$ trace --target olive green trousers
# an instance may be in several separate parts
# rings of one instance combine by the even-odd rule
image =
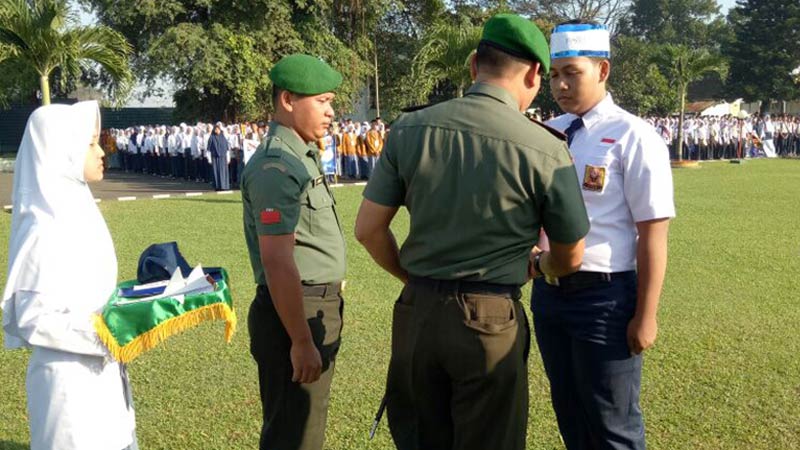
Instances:
[[[392,352],[387,382],[386,403],[390,431],[398,450],[525,450],[528,410],[528,388],[527,363],[530,341],[530,331],[525,311],[519,301],[521,295],[518,287],[485,283],[446,281],[412,278],[394,306],[392,332]]]

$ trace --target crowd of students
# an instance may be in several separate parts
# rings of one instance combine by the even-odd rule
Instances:
[[[182,123],[178,126],[156,125],[130,127],[126,129],[108,129],[103,131],[101,144],[108,156],[106,164],[109,168],[170,178],[209,183],[219,190],[239,187],[240,175],[246,162],[269,133],[269,124],[264,122],[242,123],[226,125],[219,123],[213,124],[198,122],[195,126]],[[358,123],[348,119],[333,123],[325,136],[316,143],[327,175],[354,180],[367,180],[382,150],[387,128],[379,117],[369,122]]]
[[[742,119],[731,116],[687,117],[683,125],[683,158],[697,160],[727,159],[745,157],[773,157],[796,156],[800,153],[800,117],[789,115],[783,115],[772,117],[768,114],[754,114],[746,118]],[[650,117],[646,119],[654,127],[670,148],[673,159],[677,159],[677,149],[679,120],[675,117]]]
[[[101,144],[108,155],[107,164],[109,168],[158,176],[209,183],[219,190],[239,187],[239,179],[245,163],[269,133],[269,124],[265,122],[248,122],[226,125],[199,122],[193,126],[182,123],[178,126],[154,125],[104,130]],[[687,116],[683,125],[683,159],[706,160],[754,157],[792,157],[800,155],[800,117],[791,115],[774,116],[755,114],[743,119],[730,116]],[[333,123],[322,139],[317,142],[324,171],[332,178],[354,180],[368,180],[382,151],[388,128],[380,118],[357,123],[350,118]],[[679,121],[677,117],[663,117],[651,116],[645,120],[655,128],[669,148],[673,159],[678,159]],[[210,144],[217,128],[227,144],[220,150]]]
[[[199,123],[193,126],[182,123],[178,126],[156,125],[104,130],[101,144],[108,155],[107,162],[108,168],[186,180],[213,183],[217,189],[226,189],[237,186],[243,160],[242,150],[249,144],[255,146],[266,133],[267,129],[265,124],[234,124],[226,126],[220,123],[215,124]],[[216,133],[222,137],[212,138]],[[215,158],[217,168],[215,172]]]

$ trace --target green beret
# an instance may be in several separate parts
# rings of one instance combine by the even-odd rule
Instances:
[[[304,95],[316,95],[333,91],[338,88],[342,81],[342,75],[320,59],[304,54],[293,54],[281,58],[270,71],[269,76],[275,87],[294,93]]]
[[[545,72],[549,72],[550,64],[550,54],[548,45],[543,34],[533,22],[515,14],[498,14],[488,19],[483,28],[481,42],[496,48],[513,56],[540,63]]]

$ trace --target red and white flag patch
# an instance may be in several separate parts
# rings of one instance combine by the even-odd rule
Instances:
[[[273,209],[266,209],[261,212],[261,223],[267,225],[277,224],[281,222],[281,212]]]
[[[601,142],[604,144],[612,144],[616,143],[616,140],[611,138],[602,138]]]

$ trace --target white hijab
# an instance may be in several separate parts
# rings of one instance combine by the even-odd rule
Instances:
[[[38,108],[30,115],[16,160],[12,195],[13,212],[8,255],[9,259],[7,282],[1,303],[6,347],[15,348],[25,345],[16,332],[18,326],[14,309],[14,295],[21,291],[35,292],[52,303],[52,310],[88,315],[101,310],[116,286],[117,262],[111,236],[84,178],[85,159],[94,133],[100,130],[100,112],[96,101],[66,105],[49,105]]]

